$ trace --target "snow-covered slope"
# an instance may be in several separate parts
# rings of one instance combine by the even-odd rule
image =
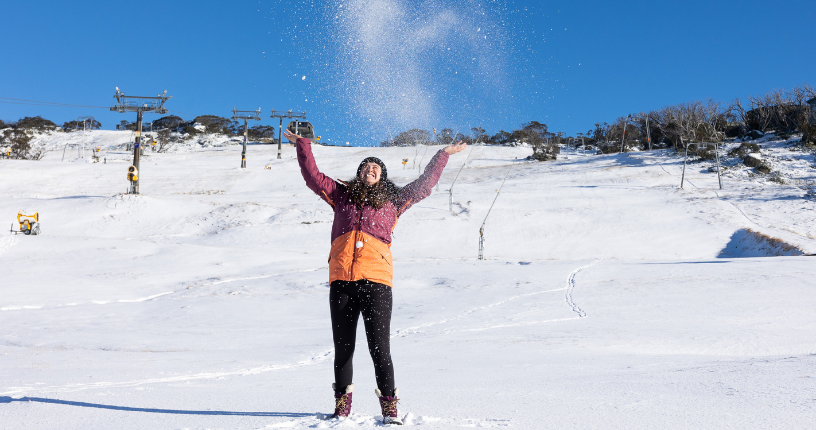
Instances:
[[[51,157],[58,155],[61,161],[64,154],[65,160],[84,161],[75,159],[90,157],[91,149],[96,148],[103,150],[124,150],[135,141],[135,133],[131,131],[94,130],[84,131],[64,132],[60,131],[32,132],[31,146],[35,149],[55,152]],[[223,147],[242,143],[242,137],[230,136],[218,134],[201,134],[194,136],[185,135],[181,136],[173,133],[174,141],[172,145],[168,145],[168,152],[191,152],[201,148]],[[156,140],[158,132],[146,131],[142,133],[145,139]],[[153,148],[148,145],[148,149]]]
[[[531,149],[476,147],[453,157],[433,195],[412,208],[400,221],[394,236],[395,276],[392,348],[406,423],[425,428],[486,427],[547,428],[809,428],[816,417],[813,393],[816,388],[816,303],[813,256],[730,258],[756,254],[758,247],[745,240],[748,229],[809,254],[816,253],[815,201],[803,198],[803,188],[739,174],[741,168],[730,168],[722,191],[707,164],[689,164],[684,191],[678,189],[683,161],[660,152],[596,156],[566,151],[561,160],[545,163],[523,161]],[[0,215],[10,225],[19,210],[40,212],[42,236],[0,235],[0,382],[0,417],[8,428],[149,428],[347,428],[376,426],[378,412],[372,366],[359,328],[353,418],[343,423],[318,421],[314,413],[332,411],[332,352],[327,300],[327,259],[332,210],[304,186],[291,146],[278,161],[274,145],[251,145],[246,170],[240,169],[240,147],[195,148],[170,154],[150,154],[141,160],[141,196],[123,195],[129,155],[99,140],[105,164],[63,155],[58,144],[41,162],[0,160]],[[381,156],[397,184],[410,182],[438,148],[337,148],[314,146],[318,166],[329,176],[347,180],[365,155]],[[509,177],[485,226],[485,261],[477,260],[479,228],[507,171]],[[447,190],[467,157],[467,164],[454,187],[451,212]]]

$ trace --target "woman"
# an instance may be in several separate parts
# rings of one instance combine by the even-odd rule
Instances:
[[[390,324],[392,308],[392,259],[390,250],[391,234],[400,216],[414,204],[430,195],[432,187],[437,183],[449,156],[465,149],[468,145],[462,141],[444,148],[436,154],[418,179],[401,188],[388,179],[386,165],[377,157],[368,157],[359,164],[355,178],[347,182],[333,180],[319,171],[312,154],[310,140],[285,130],[285,137],[296,144],[299,165],[307,186],[325,201],[333,207],[335,213],[331,236],[331,249],[329,258],[330,286],[329,296],[335,354],[334,363],[335,382],[333,386],[335,398],[334,419],[350,415],[353,387],[352,359],[355,346],[358,317],[362,313],[370,353],[374,363],[377,386],[375,392],[379,398],[384,424],[402,424],[397,413],[398,392],[394,385],[394,372],[390,354]]]

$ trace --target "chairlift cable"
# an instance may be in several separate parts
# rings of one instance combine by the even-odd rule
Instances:
[[[0,103],[9,104],[18,104],[37,105],[57,107],[72,107],[95,108],[100,108],[107,109],[110,107],[70,104],[66,103],[52,102],[23,99],[4,97],[0,97],[0,99],[5,100],[11,100],[9,101],[0,101]]]
[[[507,178],[508,178],[510,173],[515,166],[515,162],[514,164],[512,164],[505,177],[497,192],[493,202],[490,207],[482,224],[482,228],[484,227],[491,211],[496,202],[505,183]]]

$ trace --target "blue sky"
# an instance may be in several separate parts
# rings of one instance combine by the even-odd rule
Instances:
[[[468,129],[480,125],[490,133],[518,128],[521,123],[535,119],[549,125],[551,131],[584,132],[599,122],[686,101],[711,98],[722,102],[806,83],[816,85],[815,31],[816,2],[702,1],[626,2],[426,1],[372,0],[363,6],[393,6],[401,11],[397,21],[377,20],[383,14],[348,13],[365,0],[292,2],[258,0],[230,2],[195,1],[85,2],[30,1],[5,4],[0,32],[0,108],[0,119],[10,121],[39,114],[58,123],[93,114],[109,130],[122,119],[133,121],[136,115],[112,113],[105,109],[12,104],[10,98],[104,107],[112,105],[116,85],[130,95],[155,95],[166,89],[173,98],[166,107],[186,120],[205,113],[229,117],[232,106],[246,110],[263,108],[263,124],[278,125],[268,116],[271,109],[305,111],[325,141],[370,145],[408,127]],[[372,42],[359,42],[355,32],[372,22],[382,25]],[[422,96],[404,95],[406,87]],[[428,38],[429,27],[438,31]]]

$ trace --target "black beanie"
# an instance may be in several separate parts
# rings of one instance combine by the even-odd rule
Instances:
[[[363,168],[367,163],[372,162],[378,164],[381,168],[381,180],[383,181],[387,179],[387,170],[385,164],[379,158],[375,157],[367,157],[361,162],[357,170],[357,177],[359,178]]]

